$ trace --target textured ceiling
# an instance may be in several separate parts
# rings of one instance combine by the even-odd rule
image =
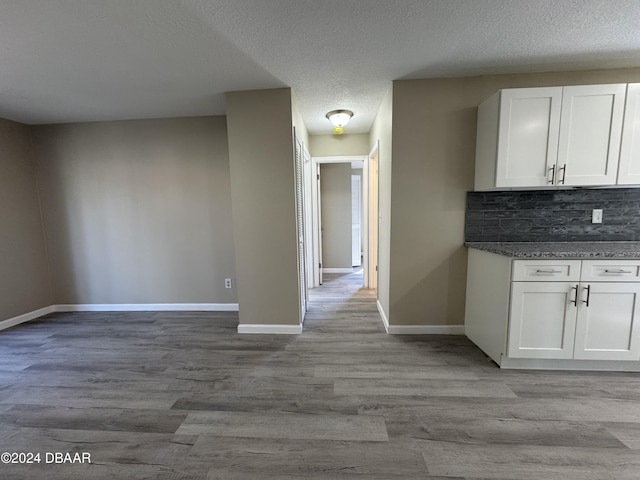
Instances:
[[[383,96],[393,79],[477,75],[482,74],[640,66],[640,0],[179,0],[0,0],[0,116],[30,124],[61,122],[224,114],[224,91],[292,86],[306,123],[312,133],[330,133],[331,126],[323,114],[339,107],[356,112],[347,132],[368,132]]]

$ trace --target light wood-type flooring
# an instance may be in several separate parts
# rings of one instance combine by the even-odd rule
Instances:
[[[74,313],[56,314],[0,332],[0,452],[40,452],[41,464],[21,465],[0,464],[0,479],[165,479],[169,480],[224,479],[522,479],[640,480],[640,375],[627,373],[501,371],[463,336],[388,336],[384,332],[372,292],[359,288],[360,275],[328,275],[324,286],[313,291],[302,336],[238,335],[236,314],[201,312]],[[90,453],[92,464],[45,464],[45,453]]]

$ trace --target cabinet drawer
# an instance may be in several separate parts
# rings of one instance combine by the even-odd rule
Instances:
[[[581,275],[581,281],[588,282],[629,282],[640,281],[640,260],[584,260]]]
[[[579,281],[580,277],[581,264],[581,260],[566,260],[562,261],[550,260],[514,260],[513,265],[513,281]]]

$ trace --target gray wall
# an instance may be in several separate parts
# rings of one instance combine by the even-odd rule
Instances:
[[[321,176],[322,256],[322,268],[352,268],[352,243],[351,179],[352,169],[350,163],[337,163],[333,164],[320,164]]]
[[[0,119],[0,321],[33,311],[52,304],[52,299],[42,226],[34,166],[32,159],[28,127],[20,124]]]
[[[369,134],[344,134],[342,135],[311,135],[309,138],[309,150],[311,155],[315,157],[320,156],[339,156],[362,155],[368,155],[371,149],[370,137]]]
[[[378,181],[379,185],[379,235],[378,282],[377,296],[380,306],[390,323],[389,312],[390,277],[391,219],[392,150],[393,149],[392,128],[393,117],[395,113],[393,109],[393,99],[394,91],[392,86],[385,95],[375,119],[370,134],[370,144],[375,146],[379,141],[378,163],[379,177]]]
[[[501,88],[588,84],[640,82],[640,68],[628,69],[485,76],[479,77],[396,81],[393,85],[393,157],[391,193],[390,296],[390,323],[395,325],[410,324],[443,325],[463,324],[466,281],[466,250],[463,246],[466,190],[473,190],[477,105]]]
[[[294,96],[292,91],[291,101],[292,113],[292,123],[295,128],[297,137],[300,142],[309,150],[310,137],[298,106],[295,95]]]
[[[298,325],[300,321],[300,304],[297,262],[297,243],[295,196],[294,155],[291,89],[284,89],[231,92],[226,95],[231,178],[233,221],[236,255],[237,282],[241,324],[283,324]]]
[[[227,135],[224,116],[171,119],[54,125],[33,127],[34,149],[37,161],[47,244],[50,255],[54,303],[236,303],[235,289],[224,289],[224,277],[235,277]]]

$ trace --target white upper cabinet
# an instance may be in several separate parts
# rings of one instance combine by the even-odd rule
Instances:
[[[640,84],[629,84],[627,90],[626,104],[621,145],[618,178],[617,184],[640,184]]]
[[[562,95],[562,87],[551,88],[534,88],[502,90],[500,101],[500,118],[496,172],[497,186],[511,187],[528,186],[548,186],[547,173],[551,167],[556,165],[557,155]]]
[[[475,189],[480,190],[499,188],[548,186],[548,173],[551,166],[556,166],[562,95],[562,87],[551,87],[547,88],[525,88],[501,90],[479,105],[476,144]]]
[[[556,184],[577,186],[586,185],[612,185],[616,184],[626,88],[626,84],[613,84],[609,85],[593,85],[564,87],[563,92],[556,178]]]
[[[510,188],[597,185],[611,185],[616,184],[626,88],[625,84],[559,87],[525,88],[501,90],[480,105],[478,112],[475,189]]]

